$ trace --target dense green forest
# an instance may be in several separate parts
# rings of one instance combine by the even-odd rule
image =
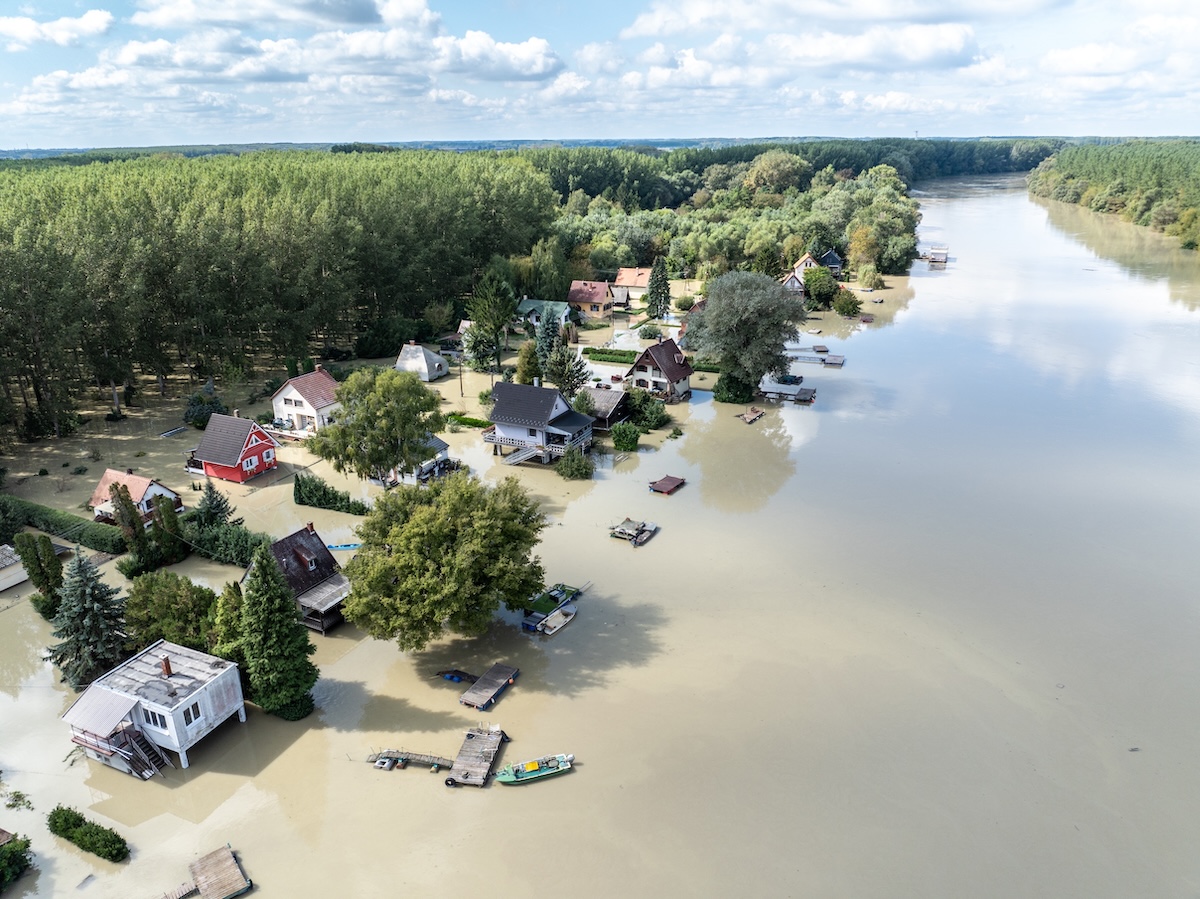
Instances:
[[[738,267],[773,273],[807,249],[835,248],[855,266],[870,262],[886,273],[904,271],[915,252],[916,205],[905,193],[908,180],[934,176],[1029,169],[1057,147],[1052,141],[845,141],[675,149],[533,148],[501,152],[355,152],[371,145],[339,144],[339,152],[269,151],[188,158],[178,153],[115,151],[5,163],[0,170],[0,432],[30,438],[68,433],[75,424],[73,409],[82,390],[117,391],[141,378],[183,374],[196,381],[319,353],[384,355],[411,337],[429,338],[456,321],[483,272],[499,260],[514,289],[547,299],[563,299],[571,277],[606,277],[619,265],[648,264],[664,255],[672,271],[707,277]]]
[[[1161,141],[1130,141],[1114,145],[1067,147],[1042,162],[1029,177],[1030,190],[1036,195],[1087,206],[1096,211],[1119,215],[1126,220],[1179,237],[1184,248],[1195,249],[1200,245],[1200,142],[1193,140],[1165,140]]]

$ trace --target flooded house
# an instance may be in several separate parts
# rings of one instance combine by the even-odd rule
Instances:
[[[570,308],[579,314],[582,319],[601,319],[611,314],[613,307],[613,295],[608,282],[575,280],[571,283],[568,294],[567,303]]]
[[[309,523],[303,528],[271,544],[271,552],[295,598],[301,614],[301,622],[307,627],[323,634],[344,621],[342,606],[351,589],[350,584],[323,540],[315,530],[313,523]]]
[[[493,444],[494,452],[503,454],[506,446],[514,451],[505,456],[505,464],[515,464],[537,458],[544,463],[556,462],[570,448],[577,447],[585,451],[592,445],[593,417],[574,411],[561,392],[553,388],[504,382],[497,382],[493,388],[494,406],[489,417],[492,424],[482,432],[484,441]]]
[[[184,504],[180,494],[154,479],[135,474],[131,468],[123,472],[107,468],[87,504],[92,508],[95,521],[116,524],[111,493],[112,484],[123,484],[128,489],[131,499],[147,524],[152,520],[154,499],[160,495],[170,500],[176,512],[184,512]]]
[[[147,780],[166,766],[174,767],[169,754],[177,756],[181,768],[189,767],[188,750],[236,713],[240,723],[246,720],[243,696],[237,667],[233,662],[161,639],[117,666],[93,682],[61,717],[71,726],[72,742],[82,747],[89,758]]]
[[[276,453],[279,443],[253,420],[239,417],[236,410],[234,415],[213,414],[197,447],[191,450],[185,468],[188,472],[235,482],[242,483],[277,467]]]
[[[342,408],[335,395],[339,383],[318,363],[313,371],[289,379],[272,396],[272,408],[275,428],[291,436],[304,437],[316,432],[331,422],[333,414]]]
[[[690,395],[690,377],[695,372],[673,339],[666,338],[645,349],[634,362],[627,374],[634,386],[649,391],[670,401],[677,401]]]
[[[442,356],[428,349],[413,340],[403,347],[397,358],[394,368],[398,371],[415,373],[421,381],[426,382],[437,380],[449,373],[449,366],[447,360]]]

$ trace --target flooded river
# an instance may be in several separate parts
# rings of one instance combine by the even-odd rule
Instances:
[[[1018,180],[932,183],[921,192],[923,241],[951,246],[944,272],[916,263],[912,276],[866,298],[873,325],[816,320],[820,341],[848,358],[844,370],[795,365],[818,396],[813,408],[773,407],[751,426],[702,391],[672,411],[685,435],[601,470],[593,483],[567,484],[548,471],[516,471],[552,518],[540,551],[551,581],[592,582],[575,622],[552,639],[525,637],[509,614],[482,640],[449,639],[415,655],[344,628],[318,642],[317,713],[294,725],[251,711],[246,724],[228,723],[191,753],[192,767],[146,783],[70,755],[69,729],[58,717],[73,699],[40,657],[49,629],[12,590],[0,600],[0,762],[6,786],[29,794],[35,811],[0,809],[0,827],[31,835],[38,865],[12,896],[153,897],[183,881],[195,857],[230,842],[262,896],[508,896],[1185,897],[1200,893],[1197,750],[1200,745],[1200,555],[1194,546],[1200,523],[1200,259],[1163,238],[1079,209],[1031,201]],[[511,733],[502,760],[572,751],[579,770],[541,785],[451,790],[427,770],[375,771],[363,759],[385,746],[454,756],[464,728],[483,720]],[[350,539],[354,518],[292,507],[289,480],[232,492],[249,525],[281,535],[313,518],[331,544]],[[118,866],[84,855],[45,832],[44,814],[62,801],[123,832],[134,855]],[[497,660],[520,666],[521,676],[485,719],[456,703],[461,687],[432,676],[443,667],[480,672]],[[181,486],[179,444],[152,431],[140,444],[167,483]],[[447,435],[456,453],[489,480],[506,474],[471,431]],[[662,532],[641,550],[608,538],[606,527],[627,516],[657,521]],[[669,499],[648,493],[646,482],[669,473],[688,483]],[[183,568],[213,586],[237,573],[190,560]],[[124,464],[122,435],[108,436],[106,464]],[[280,455],[294,467],[313,464],[301,449]],[[455,382],[440,389],[466,407]]]

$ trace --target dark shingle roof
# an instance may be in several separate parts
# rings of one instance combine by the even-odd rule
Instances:
[[[673,339],[667,339],[648,347],[634,363],[634,368],[640,363],[645,356],[649,355],[655,368],[661,371],[672,382],[676,382],[692,375],[694,371]]]
[[[294,388],[307,403],[315,409],[320,409],[331,405],[337,402],[335,392],[338,384],[331,374],[323,369],[319,368],[311,372],[290,379],[274,393],[272,399],[289,385]]]
[[[212,415],[195,452],[195,458],[201,461],[230,467],[239,465],[240,456],[252,429],[256,428],[256,423],[251,419],[237,417],[218,413]]]
[[[564,412],[549,423],[552,428],[572,434],[581,430],[594,422],[594,417],[573,411]]]
[[[297,597],[338,573],[337,562],[316,531],[306,527],[273,543],[271,551],[289,586]],[[311,569],[310,562],[314,565]]]
[[[495,404],[489,417],[492,422],[529,427],[545,427],[549,422],[555,400],[561,396],[560,392],[556,389],[504,382],[499,382],[494,385],[492,393]]]
[[[618,389],[605,389],[597,387],[586,386],[581,389],[589,394],[593,401],[595,412],[595,417],[602,419],[608,419],[616,411],[617,407],[625,397],[625,391]]]

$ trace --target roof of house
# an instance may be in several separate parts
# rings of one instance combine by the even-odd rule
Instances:
[[[615,283],[621,286],[639,288],[647,288],[652,269],[648,267],[638,267],[636,268],[619,268],[616,276]]]
[[[635,361],[630,370],[632,372],[636,367],[647,355],[651,359],[655,368],[663,372],[664,376],[671,382],[676,382],[692,375],[694,371],[673,339],[668,338],[650,346]]]
[[[624,390],[616,389],[606,389],[598,387],[587,386],[580,389],[587,392],[593,402],[595,418],[607,419],[613,415],[621,401],[625,398],[626,394]]]
[[[438,436],[430,433],[426,442],[426,447],[431,453],[435,454],[449,450],[449,444]]]
[[[88,503],[93,508],[111,500],[110,486],[115,483],[122,483],[128,488],[131,498],[134,503],[142,502],[151,484],[158,483],[163,489],[170,490],[154,479],[113,469],[106,469]]]
[[[544,427],[548,425],[556,400],[560,398],[565,399],[558,389],[513,383],[500,381],[492,387],[492,394],[495,404],[489,417],[492,422],[530,427]]]
[[[173,643],[161,639],[120,664],[96,680],[89,689],[62,717],[70,723],[94,733],[111,733],[76,722],[80,719],[110,717],[123,704],[116,700],[94,696],[80,709],[80,702],[94,690],[100,689],[134,701],[144,701],[170,709],[183,705],[196,693],[234,664],[230,661]],[[171,675],[164,674],[163,656],[168,659]],[[131,702],[125,705],[125,712],[132,706]]]
[[[448,364],[445,358],[429,350],[422,345],[411,342],[403,347],[394,366],[397,370],[414,372],[420,374],[439,376],[449,372]]]
[[[592,424],[595,419],[591,416],[571,410],[559,415],[548,423],[548,428],[555,431],[559,431],[568,434],[573,434]]]
[[[614,303],[626,304],[630,301],[629,291],[629,287],[625,286],[612,286],[612,294]]]
[[[335,394],[338,383],[329,372],[318,365],[314,371],[291,378],[272,395],[272,400],[289,386],[295,389],[308,405],[316,409],[321,409],[338,403]]]
[[[242,451],[252,431],[256,429],[260,432],[260,436],[273,445],[278,446],[278,443],[251,419],[237,417],[214,412],[193,454],[197,460],[230,467],[239,465]]]
[[[833,249],[829,249],[816,258],[819,264],[828,267],[840,267],[842,264],[842,259]]]
[[[601,303],[607,299],[609,286],[607,281],[585,281],[575,280],[571,284],[567,300],[568,304]]]
[[[338,564],[322,539],[311,524],[271,544],[271,551],[289,586],[297,597],[320,584],[338,573]]]
[[[548,301],[524,298],[518,302],[517,312],[519,317],[525,317],[534,312],[542,315],[542,307],[547,307],[551,317],[562,319],[569,313],[569,306],[566,302]]]
[[[14,547],[9,544],[0,545],[0,569],[7,568],[12,566],[21,564],[21,560]]]

